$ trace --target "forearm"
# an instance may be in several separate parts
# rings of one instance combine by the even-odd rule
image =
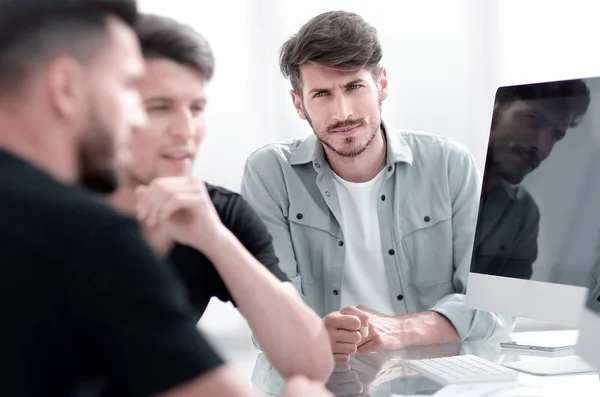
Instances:
[[[228,288],[240,311],[246,319],[256,339],[277,371],[286,378],[296,375],[303,375],[313,380],[324,382],[329,376],[333,368],[333,361],[329,339],[321,320],[303,301],[294,288],[281,282],[253,257],[228,229],[224,229],[215,239],[215,243],[204,253],[213,264]]]
[[[434,344],[451,343],[460,342],[460,337],[457,331],[451,322],[445,316],[433,311],[425,311],[427,312],[414,313],[398,316],[396,317],[400,331],[398,335],[400,336],[403,345],[408,346],[430,345]]]

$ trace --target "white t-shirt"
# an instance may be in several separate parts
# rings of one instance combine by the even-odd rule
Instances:
[[[334,180],[339,200],[342,228],[345,241],[345,262],[341,292],[341,308],[348,306],[355,306],[362,304],[384,314],[395,315],[383,257],[380,229],[377,209],[381,187],[385,176],[384,168],[373,180],[362,183],[354,183],[346,181],[334,173]]]

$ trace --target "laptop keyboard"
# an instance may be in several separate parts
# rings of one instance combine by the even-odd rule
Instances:
[[[465,355],[461,356],[457,356],[418,360],[407,360],[407,367],[412,369],[424,375],[441,384],[472,383],[479,382],[488,382],[508,380],[517,380],[518,372],[498,364],[474,355]]]

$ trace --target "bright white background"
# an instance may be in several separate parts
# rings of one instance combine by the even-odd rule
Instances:
[[[174,17],[193,26],[211,42],[216,59],[216,73],[209,86],[208,131],[197,166],[197,173],[211,182],[238,191],[244,163],[250,153],[268,143],[311,133],[309,126],[297,118],[289,96],[289,84],[281,75],[278,68],[278,50],[282,43],[311,17],[328,10],[343,9],[357,12],[378,29],[384,52],[383,64],[388,70],[390,93],[383,107],[385,121],[397,127],[425,130],[455,137],[468,145],[482,169],[494,94],[496,85],[571,77],[600,75],[599,37],[600,27],[596,28],[594,0],[373,0],[298,0],[282,2],[278,0],[229,0],[204,2],[185,0],[140,0],[142,10]],[[243,376],[249,379],[255,355],[246,323],[231,306],[213,301],[199,325]]]

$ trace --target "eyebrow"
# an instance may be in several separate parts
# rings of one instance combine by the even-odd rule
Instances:
[[[161,96],[159,97],[152,97],[145,100],[144,99],[144,103],[148,103],[161,102],[159,103],[166,102],[172,102],[173,100],[172,98],[168,97]],[[203,97],[199,98],[195,98],[192,102],[197,103],[201,105],[206,105],[207,101],[207,99]]]
[[[340,88],[342,88],[361,83],[365,83],[365,80],[363,79],[356,79],[347,83],[342,86],[340,84]],[[321,92],[331,91],[331,88],[315,88],[311,90],[310,89],[309,94],[311,94]]]

